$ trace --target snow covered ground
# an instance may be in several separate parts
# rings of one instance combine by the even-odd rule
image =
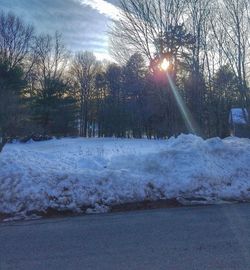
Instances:
[[[15,216],[25,216],[37,211],[46,212],[48,208],[60,211],[70,210],[76,212],[107,212],[110,206],[129,202],[175,198],[181,201],[191,198],[203,198],[205,203],[218,202],[222,200],[250,200],[250,139],[227,138],[223,140],[216,138],[205,140],[193,135],[182,135],[177,138],[172,138],[168,140],[136,140],[114,139],[65,139],[23,144],[7,144],[0,156],[0,213],[9,214]]]

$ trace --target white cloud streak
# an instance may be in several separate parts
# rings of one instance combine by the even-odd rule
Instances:
[[[84,5],[88,6],[97,11],[101,14],[105,15],[105,16],[114,20],[118,20],[119,19],[120,9],[114,5],[104,0],[79,0],[77,1]]]

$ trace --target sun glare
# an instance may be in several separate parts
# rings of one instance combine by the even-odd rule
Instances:
[[[169,67],[170,66],[170,62],[165,58],[164,58],[160,66],[162,70],[166,71]]]

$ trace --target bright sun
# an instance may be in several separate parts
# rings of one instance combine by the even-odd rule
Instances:
[[[169,67],[170,66],[170,62],[165,58],[164,58],[160,66],[162,70],[166,71]]]

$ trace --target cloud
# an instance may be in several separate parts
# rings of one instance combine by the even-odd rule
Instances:
[[[55,31],[62,32],[63,40],[67,48],[73,52],[83,50],[93,51],[99,59],[110,59],[108,47],[108,26],[111,20],[117,18],[116,15],[118,14],[119,8],[115,6],[118,5],[119,0],[107,0],[109,1],[99,0],[44,0],[40,1],[36,0],[0,0],[1,9],[6,12],[11,11],[22,18],[23,18],[26,23],[34,24],[37,34],[46,33],[53,35]]]
[[[94,56],[95,55],[97,60],[102,61],[102,60],[106,60],[110,62],[114,62],[114,60],[108,53],[102,52],[104,53],[100,52],[94,52]]]
[[[109,18],[116,20],[119,18],[120,10],[118,7],[104,0],[76,0],[79,2],[83,5],[86,5],[97,11],[101,14],[103,14]]]

